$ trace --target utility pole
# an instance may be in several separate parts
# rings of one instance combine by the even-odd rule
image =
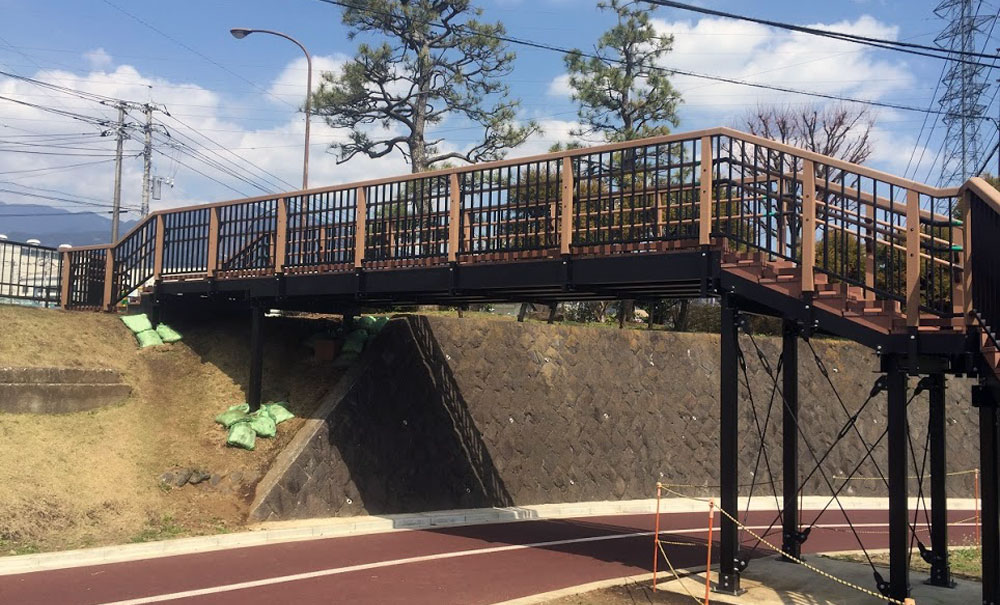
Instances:
[[[118,240],[121,197],[122,160],[123,152],[125,112],[126,106],[125,102],[118,102],[118,109],[117,140],[115,167],[115,177],[113,199],[112,221],[111,244],[116,244]]]
[[[144,106],[146,121],[144,131],[145,137],[143,157],[144,159],[144,168],[142,186],[141,216],[146,217],[150,210],[151,178],[152,148],[152,135],[153,105],[147,102]]]

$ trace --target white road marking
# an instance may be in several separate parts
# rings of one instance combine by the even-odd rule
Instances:
[[[652,536],[654,531],[647,531],[622,534],[616,534],[493,547],[418,556],[314,571],[178,592],[105,603],[101,605],[140,605],[240,590],[367,570],[429,561],[455,558],[572,544]],[[660,535],[692,534],[707,533],[708,527],[670,530],[661,530]],[[886,527],[888,523],[854,523],[855,528],[874,527]],[[822,524],[815,527],[829,529],[850,527],[845,524]],[[747,526],[754,531],[767,530],[767,525]],[[958,523],[950,527],[974,527],[975,523]]]

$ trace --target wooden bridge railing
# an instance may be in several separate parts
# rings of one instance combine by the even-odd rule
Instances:
[[[962,313],[969,298],[962,274],[966,220],[961,214],[959,189],[939,189],[726,128],[715,129],[336,186],[156,212],[113,246],[75,248],[65,255],[74,277],[62,304],[71,308],[106,308],[150,280],[211,279],[267,275],[369,270],[579,254],[643,253],[687,246],[718,246],[757,251],[801,265],[803,293],[815,291],[815,271],[862,289],[866,297],[900,301],[912,326],[917,325],[921,311],[944,316]]]

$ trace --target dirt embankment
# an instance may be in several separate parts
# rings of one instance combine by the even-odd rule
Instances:
[[[0,497],[0,554],[73,548],[233,530],[242,526],[255,484],[340,372],[326,363],[315,362],[303,342],[310,334],[332,327],[328,320],[276,318],[266,321],[264,398],[287,401],[298,418],[281,425],[276,439],[259,439],[253,453],[225,447],[225,434],[212,418],[227,406],[244,401],[249,361],[248,321],[239,318],[207,324],[176,325],[186,338],[178,344],[138,350],[130,332],[113,315],[0,306],[0,366],[47,366],[109,368],[120,371],[134,392],[121,406],[68,415],[0,414]],[[176,468],[201,471],[214,477],[197,485],[173,486],[160,480],[162,474]]]

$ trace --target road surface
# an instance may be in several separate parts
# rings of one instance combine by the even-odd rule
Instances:
[[[0,576],[0,604],[76,605],[157,603],[267,605],[323,603],[349,603],[463,605],[495,603],[592,582],[648,573],[652,568],[654,514],[612,516],[518,522],[385,533],[272,544],[125,562]],[[705,566],[706,513],[672,513],[661,515],[662,540],[683,543],[665,545],[674,567]],[[827,511],[804,546],[805,553],[859,548],[841,513]],[[886,511],[850,511],[850,518],[868,548],[884,548],[887,544]],[[951,511],[955,524],[950,531],[954,543],[969,539],[976,530],[969,511]],[[774,512],[751,512],[747,524],[760,534],[774,518]],[[780,545],[780,527],[773,527],[766,538]],[[773,555],[761,544],[753,556]],[[757,541],[743,533],[747,550]]]

